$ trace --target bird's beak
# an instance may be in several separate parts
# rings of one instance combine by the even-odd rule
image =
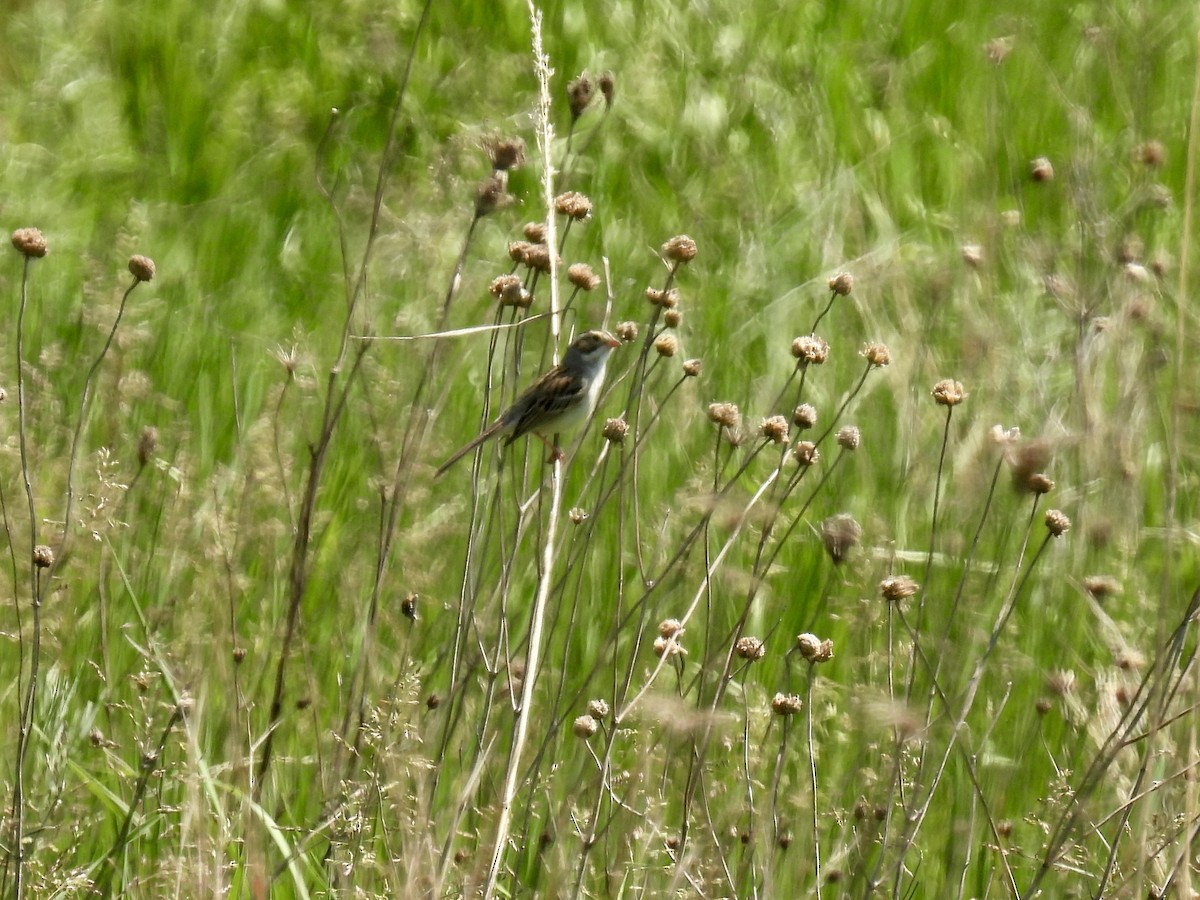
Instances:
[[[622,342],[610,333],[604,332],[603,339],[604,344],[612,348],[615,348],[621,346]]]

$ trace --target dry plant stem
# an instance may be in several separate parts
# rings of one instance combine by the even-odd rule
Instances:
[[[25,876],[24,785],[24,766],[33,727],[39,672],[41,644],[41,588],[38,567],[33,558],[38,536],[38,522],[27,447],[26,401],[23,369],[24,349],[24,325],[28,299],[28,280],[32,258],[24,257],[16,341],[19,448],[22,474],[28,505],[30,542],[28,552],[32,609],[32,629],[29,679],[25,687],[19,726],[11,815],[13,823],[13,849],[10,853],[14,863],[15,879],[14,897],[23,897]]]
[[[814,321],[809,333],[810,335],[814,335],[818,326],[825,316],[829,313],[837,299],[837,293],[831,291],[830,298],[824,309],[820,312]]]
[[[287,378],[278,398],[275,408],[272,422],[273,428],[274,452],[278,476],[284,497],[284,501],[290,527],[294,532],[295,526],[295,515],[287,476],[283,460],[280,438],[280,430],[281,414],[285,399],[294,380],[294,374],[289,367],[287,374]]]
[[[808,759],[810,772],[810,783],[812,794],[812,814],[815,885],[815,897],[820,900],[821,894],[821,864],[818,787],[812,716],[812,691],[815,678],[815,665],[809,662],[809,674],[806,691],[805,708]]]
[[[939,509],[941,494],[941,486],[944,470],[953,406],[947,406],[939,457],[935,480],[929,542],[923,578],[921,582],[922,587],[917,607],[915,630],[919,633],[922,625],[925,602],[928,592],[936,543]],[[914,684],[910,675],[908,693],[910,697]],[[911,672],[916,673],[916,666],[910,666]]]

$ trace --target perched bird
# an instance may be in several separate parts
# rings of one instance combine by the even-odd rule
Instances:
[[[541,439],[552,451],[551,460],[562,459],[562,451],[550,440],[554,434],[566,431],[586,421],[593,411],[599,398],[610,353],[621,342],[607,331],[593,330],[582,334],[574,340],[567,350],[561,362],[532,383],[517,400],[477,437],[456,452],[438,469],[435,477],[439,477],[461,458],[492,437],[505,434],[505,446],[526,434],[532,433]]]

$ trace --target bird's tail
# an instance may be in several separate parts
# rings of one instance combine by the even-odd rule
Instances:
[[[463,457],[474,450],[502,429],[503,423],[498,420],[464,446],[458,450],[439,467],[435,474],[435,478],[440,477]]]

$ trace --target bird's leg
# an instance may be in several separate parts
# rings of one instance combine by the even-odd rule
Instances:
[[[539,439],[550,449],[551,453],[547,461],[551,463],[563,460],[565,459],[565,455],[561,449],[554,443],[538,432],[534,432]]]

